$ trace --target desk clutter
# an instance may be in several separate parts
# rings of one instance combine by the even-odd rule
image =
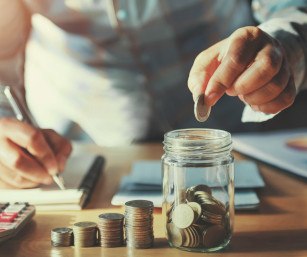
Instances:
[[[125,203],[125,214],[115,213],[103,213],[98,216],[98,223],[85,221],[75,223],[72,228],[65,227],[55,228],[51,230],[51,245],[57,247],[66,247],[70,246],[81,247],[88,247],[99,246],[108,248],[113,247],[119,247],[125,245],[132,248],[138,248],[143,249],[152,247],[154,242],[153,225],[153,210],[154,206],[151,201],[143,200],[133,200]]]
[[[8,239],[13,237],[29,222],[30,222],[35,213],[35,207],[25,202],[17,202],[15,203],[0,203],[0,243],[7,240]]]

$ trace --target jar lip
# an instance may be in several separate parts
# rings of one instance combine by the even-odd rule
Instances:
[[[228,132],[223,130],[216,129],[200,128],[190,128],[188,129],[180,129],[167,132],[164,136],[165,141],[171,141],[190,142],[194,142],[196,141],[200,143],[206,141],[206,142],[210,141],[230,139],[232,135]]]

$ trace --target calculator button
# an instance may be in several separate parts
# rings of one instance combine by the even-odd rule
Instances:
[[[7,223],[12,223],[15,219],[15,217],[13,216],[8,215],[10,216],[2,216],[1,214],[0,218],[0,222]]]
[[[18,216],[18,213],[8,213],[2,212],[4,213],[0,214],[0,216],[11,216],[15,218]]]
[[[25,204],[15,204],[8,206],[4,211],[4,212],[9,213],[18,213],[22,211],[26,206]]]

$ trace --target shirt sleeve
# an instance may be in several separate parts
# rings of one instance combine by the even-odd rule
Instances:
[[[24,54],[25,46],[28,34],[30,30],[30,15],[27,11],[22,2],[18,0],[13,0],[11,1],[0,1],[0,83],[9,85],[16,88],[18,92],[24,91],[23,83],[24,71],[23,73],[24,63]]]
[[[303,89],[307,89],[307,76],[306,76],[307,60],[307,0],[252,0],[252,7],[254,16],[260,24],[258,27],[262,30],[281,42],[286,52],[289,63],[292,70],[296,87],[298,92]]]

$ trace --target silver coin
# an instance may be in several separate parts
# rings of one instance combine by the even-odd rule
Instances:
[[[205,98],[204,94],[200,94],[197,98],[197,99],[194,104],[194,114],[197,121],[201,122],[205,122],[209,117],[211,111],[211,107],[207,106],[205,102]]]
[[[60,228],[56,228],[52,229],[52,232],[54,232],[58,234],[62,234],[71,233],[74,231],[70,228],[64,227],[58,227]]]
[[[127,207],[138,208],[144,209],[147,208],[153,208],[153,203],[151,201],[145,200],[131,200],[133,201],[129,201],[125,203],[126,209]]]
[[[123,214],[115,213],[105,213],[100,215],[99,214],[99,219],[114,220],[122,220],[124,219],[124,215]]]

